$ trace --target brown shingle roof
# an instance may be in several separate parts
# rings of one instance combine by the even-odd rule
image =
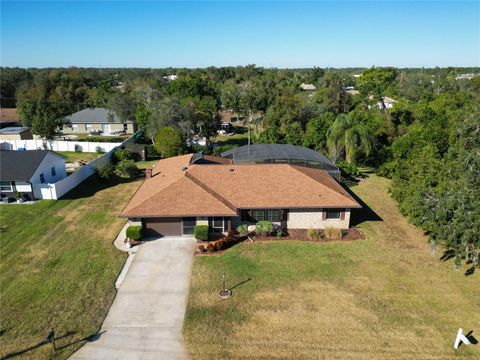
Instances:
[[[191,154],[160,160],[152,172],[152,178],[146,179],[123,211],[120,216],[125,217],[186,216],[234,216],[237,209],[264,208],[355,208],[360,206],[325,170],[285,164],[205,165],[189,164]]]

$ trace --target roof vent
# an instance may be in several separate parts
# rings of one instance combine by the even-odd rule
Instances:
[[[234,168],[230,168],[230,169],[228,170],[232,172],[236,170]]]
[[[181,169],[183,171],[185,171],[189,168],[187,166],[183,166]]]

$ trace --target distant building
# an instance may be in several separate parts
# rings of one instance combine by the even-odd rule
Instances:
[[[346,87],[345,88],[345,92],[353,96],[354,95],[356,95],[360,92],[353,87],[355,86],[348,86]]]
[[[386,96],[385,96],[381,99],[383,99],[383,104],[384,104],[386,109],[390,109],[393,108],[393,107],[397,101],[396,100]],[[381,110],[383,109],[383,106],[381,101],[378,101],[377,104],[377,108]],[[373,100],[373,95],[369,96],[369,100]],[[371,107],[372,106],[367,107],[370,109]]]
[[[31,132],[29,128],[25,127],[6,127],[1,129],[0,130],[0,140],[26,140],[33,139],[32,133]]]
[[[353,74],[352,77],[357,78],[361,77],[363,75],[359,74]]]
[[[123,121],[112,111],[104,108],[86,108],[67,117],[70,124],[63,127],[63,133],[89,133],[93,135],[110,135],[133,134],[135,131],[135,124],[133,120]]]
[[[173,81],[177,79],[177,75],[172,74],[174,75],[163,76],[162,78],[163,80],[168,82]]]
[[[38,185],[58,182],[66,177],[65,158],[57,153],[47,150],[33,150],[31,151],[0,151],[0,189],[2,201],[7,202],[15,200],[18,192],[23,200],[42,199],[42,192]]]
[[[316,87],[312,84],[308,84],[302,83],[300,86],[301,89],[305,91],[312,91],[316,90]]]
[[[454,79],[459,80],[469,80],[473,79],[476,75],[473,73],[465,73],[467,74],[463,74],[456,76],[456,78]]]

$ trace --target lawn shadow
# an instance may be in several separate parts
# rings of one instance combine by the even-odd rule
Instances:
[[[349,188],[345,185],[341,184],[344,189],[363,207],[359,209],[352,209],[350,224],[352,227],[360,224],[367,221],[383,221],[383,219]]]
[[[19,356],[42,346],[51,343],[51,341],[47,339],[44,339],[38,343],[27,348],[22,350],[6,354],[6,355],[0,358],[0,360],[4,360]],[[55,337],[55,341],[68,337],[75,334],[75,332],[67,332],[67,333],[61,336]],[[61,349],[62,348],[57,348],[57,350]]]
[[[57,347],[57,350],[61,350],[70,346],[84,341],[89,342],[94,342],[100,339],[101,335],[106,332],[105,330],[100,332],[92,334],[88,336],[74,341],[60,347]]]
[[[450,249],[449,250],[445,250],[443,254],[440,258],[440,260],[444,261],[444,262],[449,260],[455,257],[455,251]]]
[[[238,287],[239,287],[244,284],[252,280],[250,279],[252,278],[248,278],[248,279],[242,281],[233,286],[234,287],[229,288],[229,290],[232,290]]]
[[[64,199],[69,200],[84,198],[94,196],[98,192],[117,185],[132,182],[138,179],[132,179],[124,178],[116,176],[109,180],[104,180],[100,178],[94,174],[85,180],[80,184],[76,187],[65,194],[61,199],[64,200]]]

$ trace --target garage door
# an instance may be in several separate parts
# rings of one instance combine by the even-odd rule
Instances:
[[[151,218],[149,219],[144,219],[143,223],[146,235],[151,236],[182,236],[182,218]]]

